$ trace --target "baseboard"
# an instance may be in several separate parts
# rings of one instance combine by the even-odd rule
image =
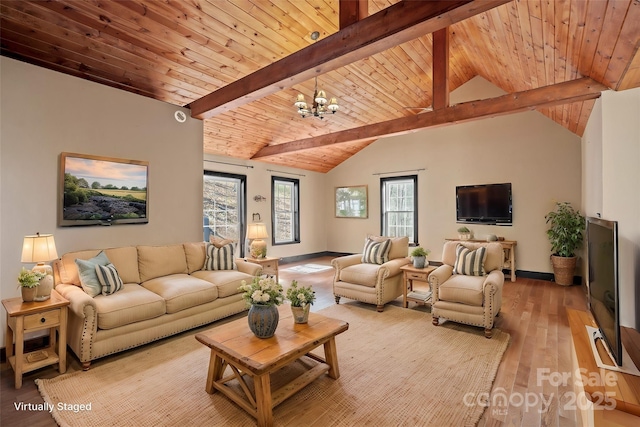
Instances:
[[[342,256],[351,255],[351,253],[345,253],[326,251],[321,252],[313,253],[287,257],[283,257],[279,259],[279,264],[284,264],[303,261],[310,259],[321,257],[338,257]]]
[[[554,274],[552,273],[537,272],[533,271],[520,270],[516,270],[516,277],[521,278],[519,277],[538,280],[549,281],[554,281]],[[582,285],[582,276],[574,276],[573,281],[573,285]],[[506,274],[509,274],[510,271],[508,269],[502,271]]]

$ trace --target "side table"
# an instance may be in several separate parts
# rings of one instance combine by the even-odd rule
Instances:
[[[245,261],[261,265],[263,269],[264,274],[270,274],[276,277],[276,282],[280,283],[279,282],[279,274],[278,270],[279,266],[279,258],[273,257],[265,257],[260,259],[247,257],[242,259]]]
[[[66,369],[66,361],[67,307],[70,302],[54,290],[52,290],[50,299],[40,302],[23,302],[21,297],[1,300],[7,314],[6,349],[7,358],[15,373],[15,388],[20,389],[22,385],[22,374],[50,365],[59,364],[59,373],[64,373]],[[30,332],[49,329],[50,344],[47,348],[34,351],[24,354],[24,334]],[[56,349],[56,330],[58,331],[57,350]],[[15,337],[15,356],[13,349],[14,335]]]
[[[403,307],[408,309],[408,302],[411,301],[426,304],[431,300],[432,293],[430,286],[428,291],[425,292],[421,291],[415,291],[413,288],[413,281],[415,280],[429,283],[428,282],[428,277],[430,273],[436,269],[436,267],[430,266],[422,268],[415,268],[412,264],[408,264],[401,267],[403,274]]]

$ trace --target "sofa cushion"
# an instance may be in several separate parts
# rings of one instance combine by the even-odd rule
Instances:
[[[393,237],[375,236],[371,235],[367,238],[380,242],[386,240],[390,240],[391,244],[389,251],[389,260],[394,259],[406,257],[408,256],[408,244],[409,240],[407,236],[401,237]]]
[[[391,243],[390,239],[386,239],[381,241],[377,241],[372,239],[367,239],[364,246],[362,258],[362,263],[381,264],[389,261],[389,252]]]
[[[94,298],[98,314],[98,329],[111,329],[161,316],[166,312],[164,299],[160,296],[146,289],[138,284],[130,283],[125,283],[120,291],[114,294],[108,296],[100,295]]]
[[[138,260],[140,275],[140,283],[145,282],[154,278],[175,274],[188,274],[186,257],[183,245],[179,245],[155,246],[138,246]]]
[[[96,266],[105,266],[111,264],[111,262],[103,251],[101,251],[94,257],[87,260],[78,259],[74,260],[77,267],[82,289],[90,296],[94,297],[100,294],[102,290],[102,286],[98,278],[96,271]]]
[[[213,301],[218,298],[218,289],[212,284],[207,281],[185,274],[174,274],[151,279],[141,284],[144,288],[162,297],[166,303],[166,312],[169,314]]]
[[[111,262],[113,263],[124,283],[140,283],[140,277],[138,267],[138,261],[137,248],[133,246],[128,247],[110,248],[103,251]],[[75,263],[75,259],[87,260],[99,254],[101,250],[86,250],[66,253],[61,258],[61,262],[57,264],[59,268],[60,279],[61,283],[73,284],[81,287],[81,283],[78,270]]]
[[[357,264],[341,269],[339,280],[344,282],[371,287],[375,287],[377,274],[380,268],[378,264],[363,263],[361,264]]]
[[[107,266],[97,265],[95,266],[96,274],[101,285],[101,293],[104,295],[110,295],[122,289],[123,284],[122,280],[119,275],[113,264],[108,264]]]
[[[484,277],[461,275],[454,275],[438,286],[439,299],[444,301],[460,303],[475,306],[482,306],[483,302],[483,291]]]
[[[211,271],[203,270],[192,273],[192,276],[205,280],[215,285],[218,289],[218,297],[222,298],[241,293],[243,292],[238,289],[241,285],[243,280],[250,282],[254,276],[235,270],[225,270]]]
[[[195,242],[191,243],[183,243],[187,264],[188,273],[190,274],[203,269],[206,257],[205,250],[205,242]]]
[[[480,247],[474,250],[472,250],[460,244],[456,247],[456,260],[454,266],[453,273],[458,274],[474,276],[485,276],[485,271],[484,265],[486,258],[487,252],[485,247]]]
[[[204,266],[204,270],[234,270],[237,268],[234,260],[234,250],[232,242],[219,247],[211,243],[206,243],[206,258]]]

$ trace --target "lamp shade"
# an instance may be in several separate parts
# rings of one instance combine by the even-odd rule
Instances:
[[[37,233],[37,235],[26,236],[24,237],[21,262],[26,263],[42,263],[51,261],[58,258],[57,252],[53,235],[51,234],[42,234]]]
[[[247,235],[247,239],[263,239],[268,237],[266,226],[264,223],[253,223],[248,225]]]

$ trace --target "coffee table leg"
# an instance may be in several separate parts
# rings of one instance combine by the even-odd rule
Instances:
[[[273,425],[273,407],[270,383],[270,374],[264,374],[253,378],[256,396],[257,415],[258,427],[269,427]]]
[[[324,345],[324,349],[326,362],[330,367],[328,372],[328,376],[334,379],[338,379],[340,376],[338,363],[337,350],[334,337],[331,337]]]
[[[216,352],[212,350],[211,353],[206,385],[206,392],[210,394],[215,393],[214,383],[222,378],[223,372],[223,359],[218,356]]]

